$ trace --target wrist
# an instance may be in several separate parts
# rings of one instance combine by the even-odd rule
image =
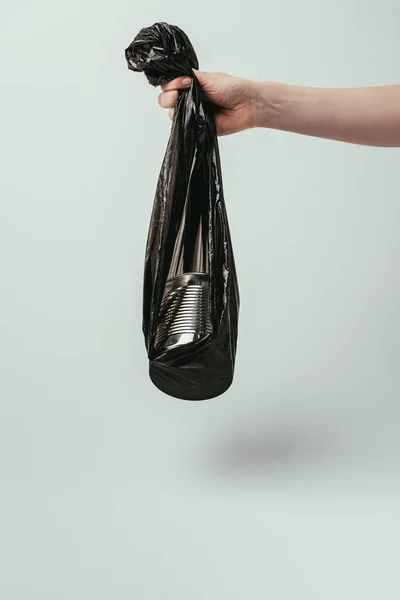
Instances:
[[[251,106],[253,127],[258,127],[279,129],[281,126],[283,114],[284,99],[286,86],[280,83],[266,82],[252,82],[251,87]]]

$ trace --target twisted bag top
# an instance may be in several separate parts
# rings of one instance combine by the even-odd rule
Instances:
[[[192,69],[198,69],[198,61],[194,50],[186,34],[177,27],[162,23],[157,23],[151,27],[143,28],[135,38],[131,45],[126,49],[125,53],[129,69],[139,72],[144,72],[151,85],[157,86],[183,75],[193,76]]]

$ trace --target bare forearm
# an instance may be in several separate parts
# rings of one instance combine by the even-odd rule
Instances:
[[[267,127],[312,136],[372,146],[400,147],[400,85],[386,86],[370,88],[340,89],[326,89],[292,86],[269,83],[256,83],[254,89],[253,111],[256,126]]]

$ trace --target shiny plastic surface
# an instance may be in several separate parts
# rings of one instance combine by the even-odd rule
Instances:
[[[162,22],[141,30],[125,52],[129,69],[144,73],[151,84],[156,86],[180,76],[188,75],[194,79],[191,88],[179,92],[172,128],[157,185],[147,242],[145,258],[143,304],[143,330],[148,354],[151,380],[160,390],[172,396],[188,400],[201,400],[216,397],[227,390],[233,378],[237,339],[239,296],[236,272],[223,192],[220,160],[212,106],[204,102],[201,87],[191,70],[199,68],[196,54],[186,34],[177,27]],[[201,283],[207,289],[200,295],[191,290],[172,290],[175,281],[194,283],[200,272]],[[167,329],[173,332],[185,332],[172,346],[157,342]],[[186,305],[174,305],[180,297],[185,297]],[[203,306],[194,304],[205,299],[207,303],[205,315]],[[193,328],[197,322],[202,327],[197,333]],[[179,319],[175,324],[170,321],[174,318]],[[172,306],[166,311],[163,306]]]

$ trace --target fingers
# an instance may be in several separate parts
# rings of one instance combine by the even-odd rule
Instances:
[[[161,89],[165,92],[172,90],[176,90],[183,89],[190,87],[192,82],[192,79],[188,77],[180,77],[171,81],[166,83],[161,86]]]
[[[158,101],[161,107],[170,109],[176,105],[178,90],[187,88],[191,86],[192,79],[188,77],[180,77],[164,84],[161,87],[163,91],[159,96]]]
[[[171,108],[175,106],[177,101],[178,92],[175,90],[170,90],[172,91],[167,91],[160,94],[158,98],[159,105],[164,108]]]

